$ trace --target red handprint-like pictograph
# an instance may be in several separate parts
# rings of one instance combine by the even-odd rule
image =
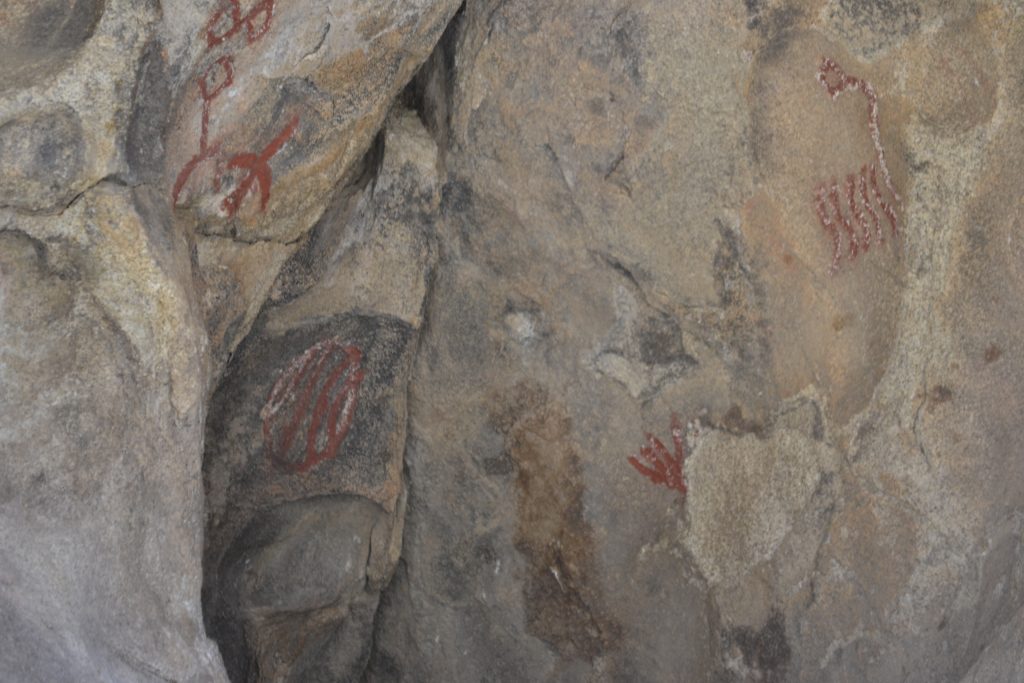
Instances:
[[[835,275],[845,252],[851,262],[862,251],[869,251],[873,238],[882,244],[885,240],[885,232],[882,226],[883,220],[888,223],[893,238],[899,235],[899,220],[896,208],[901,201],[886,163],[879,125],[878,95],[871,83],[864,79],[849,75],[831,58],[823,57],[816,78],[833,101],[846,92],[859,92],[867,100],[867,123],[874,149],[874,160],[861,166],[859,171],[849,173],[842,183],[834,177],[816,186],[814,194],[815,211],[822,226],[833,240],[833,254],[830,271]],[[883,186],[891,199],[886,198]],[[878,175],[882,177],[880,186]]]
[[[321,462],[335,458],[352,425],[364,376],[362,365],[362,350],[338,337],[333,337],[315,344],[290,362],[281,373],[260,413],[264,445],[270,461],[288,473],[304,473]],[[295,443],[301,429],[306,433],[304,441]]]
[[[627,460],[637,471],[655,484],[662,485],[677,491],[684,497],[688,491],[684,471],[684,463],[687,456],[683,427],[678,416],[673,413],[671,420],[671,431],[674,448],[674,455],[668,451],[664,444],[650,433],[646,434],[646,444],[641,447],[639,454],[630,455]]]

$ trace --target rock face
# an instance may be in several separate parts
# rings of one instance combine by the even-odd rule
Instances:
[[[0,680],[25,681],[524,681],[1015,681],[1024,676],[1024,471],[1019,464],[1024,383],[1020,172],[1024,164],[1024,11],[1011,0],[930,3],[913,0],[750,0],[720,4],[682,0],[401,0],[12,1],[0,9],[0,492]]]
[[[33,217],[7,211],[0,220],[2,334],[0,420],[3,448],[0,536],[6,549],[0,567],[3,578],[0,669],[7,680],[218,680],[220,663],[215,647],[204,638],[198,599],[203,499],[198,485],[204,403],[202,373],[205,339],[191,290],[187,255],[156,233],[164,226],[151,224],[136,208],[144,202],[124,188],[101,183],[57,216]]]

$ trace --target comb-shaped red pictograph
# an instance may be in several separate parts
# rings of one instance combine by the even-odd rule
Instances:
[[[364,378],[362,366],[362,352],[357,345],[347,343],[338,336],[316,343],[289,363],[276,381],[260,414],[262,421],[264,445],[270,460],[283,470],[293,473],[306,472],[320,462],[335,458],[353,423],[360,387]],[[295,439],[303,428],[305,432],[304,442],[297,444]]]
[[[895,188],[887,165],[879,127],[879,113],[877,92],[869,81],[849,75],[831,58],[823,57],[816,78],[833,101],[846,92],[860,92],[867,100],[867,122],[874,149],[874,160],[861,166],[859,172],[848,173],[842,182],[834,177],[817,185],[814,194],[815,211],[822,226],[832,239],[833,253],[830,272],[835,275],[845,254],[851,262],[862,252],[868,251],[874,238],[880,244],[885,242],[883,220],[887,222],[893,238],[899,234],[899,220],[896,208],[902,200]],[[880,185],[878,174],[883,178]]]
[[[670,453],[663,443],[650,433],[646,434],[646,444],[641,447],[639,454],[630,455],[627,460],[637,471],[655,484],[664,486],[677,491],[685,497],[687,490],[684,469],[684,463],[687,456],[683,427],[677,414],[673,413],[671,420],[671,431],[675,454]]]

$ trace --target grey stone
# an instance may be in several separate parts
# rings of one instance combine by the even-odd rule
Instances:
[[[7,551],[0,560],[0,601],[3,605],[1,677],[11,680],[223,680],[219,654],[203,632],[199,598],[202,509],[199,450],[202,434],[202,331],[177,260],[182,245],[167,253],[151,241],[126,189],[100,185],[58,217],[0,216],[0,311],[0,448],[3,452],[0,539]]]
[[[84,166],[81,124],[76,113],[69,108],[61,108],[53,112],[14,120],[0,126],[0,186],[0,204],[30,209],[45,208],[54,196],[65,203],[72,199],[71,190]]]

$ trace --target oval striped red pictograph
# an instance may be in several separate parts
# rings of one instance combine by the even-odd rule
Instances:
[[[336,457],[353,423],[364,373],[362,367],[362,350],[338,336],[318,342],[288,363],[276,381],[260,413],[264,445],[269,459],[281,469],[291,473],[307,472],[319,463]]]

